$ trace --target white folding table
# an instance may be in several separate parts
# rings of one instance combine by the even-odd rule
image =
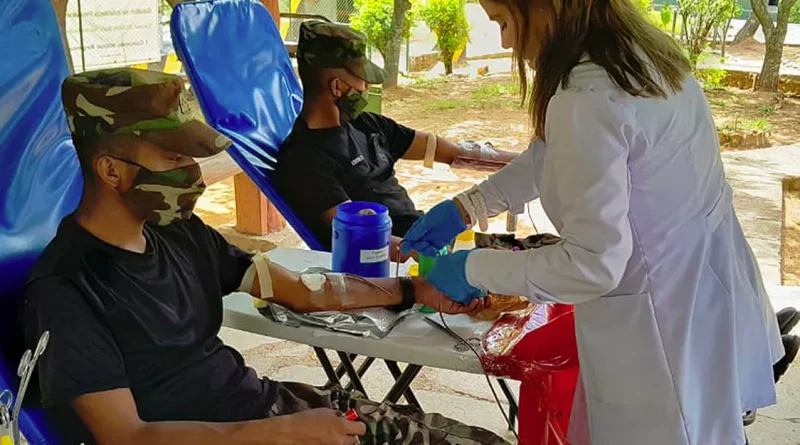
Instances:
[[[312,346],[329,380],[328,385],[341,385],[340,380],[346,373],[349,380],[348,387],[366,393],[360,379],[376,359],[383,359],[396,381],[383,400],[395,404],[403,395],[409,404],[420,406],[409,386],[424,366],[477,374],[484,374],[480,360],[471,350],[458,347],[458,341],[422,318],[426,316],[440,323],[439,314],[410,316],[401,322],[383,339],[368,338],[328,331],[322,328],[309,326],[292,327],[280,324],[262,315],[253,305],[252,297],[244,293],[234,293],[224,298],[224,325],[230,328]],[[330,253],[292,249],[275,249],[268,254],[271,260],[291,270],[299,272],[307,268],[316,267],[330,268]],[[451,316],[445,315],[448,326],[464,338],[480,338],[490,326],[492,322],[476,322],[465,315]],[[500,379],[500,385],[511,406],[511,429],[517,412],[517,403],[506,382]],[[326,348],[336,351],[341,361],[338,369],[334,369],[326,353]],[[359,355],[365,358],[357,371],[353,362]],[[401,372],[398,362],[409,364]]]

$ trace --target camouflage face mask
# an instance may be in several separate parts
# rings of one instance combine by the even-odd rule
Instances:
[[[199,165],[195,163],[179,168],[162,171],[152,171],[141,165],[125,159],[114,158],[126,163],[140,168],[129,191],[125,193],[123,197],[148,223],[163,226],[182,220],[186,220],[191,217],[196,203],[206,188]]]
[[[359,114],[361,114],[368,104],[368,90],[359,93],[352,85],[349,92],[337,100],[336,104],[340,112],[340,117],[343,123],[356,119]]]

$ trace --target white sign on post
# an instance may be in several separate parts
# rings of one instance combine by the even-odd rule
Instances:
[[[162,35],[159,8],[160,0],[71,0],[68,4],[66,24],[68,39],[75,71],[80,72],[95,69],[128,66],[140,63],[159,61],[161,57]]]

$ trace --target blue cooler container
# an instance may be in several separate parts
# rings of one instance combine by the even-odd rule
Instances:
[[[332,224],[332,268],[334,272],[348,273],[366,277],[389,277],[390,269],[390,254],[392,222],[386,207],[380,204],[367,202],[349,202],[339,206]]]

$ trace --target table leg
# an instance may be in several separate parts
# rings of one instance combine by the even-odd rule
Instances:
[[[335,372],[338,378],[339,379],[340,379],[345,375],[346,371],[343,363],[340,363],[336,368]],[[351,361],[355,360],[358,356],[357,354],[352,354],[352,352],[349,356],[349,357]],[[326,387],[327,387],[331,386],[332,382],[329,380],[326,385]],[[346,389],[351,389],[351,385],[348,384],[348,388]]]
[[[421,370],[423,366],[417,365],[409,364],[404,371],[400,375],[395,377],[396,381],[383,401],[390,403],[397,403],[401,396],[405,395],[407,400],[410,404],[420,408],[419,404],[412,392],[410,396],[414,402],[410,402],[408,391],[410,392],[410,386],[413,381]],[[392,363],[397,366],[396,362],[386,361],[387,365],[394,376]],[[399,367],[395,369],[399,370]]]
[[[368,399],[369,398],[357,372],[356,371],[352,362],[348,354],[337,350],[337,354],[338,354],[350,381],[354,388],[362,394]]]
[[[324,349],[316,347],[313,347],[314,351],[323,369],[328,377],[328,383],[325,388],[336,386],[342,386],[338,376],[331,363]]]
[[[501,379],[498,379],[499,386],[505,395],[509,403],[509,430],[513,431],[515,428],[516,420],[518,413],[519,407],[516,398],[505,380]]]
[[[419,403],[410,387],[411,382],[409,382],[406,389],[403,394],[406,400],[409,405],[414,406],[421,409],[421,404]],[[394,361],[385,360],[386,365],[396,382],[401,377],[402,373],[398,364]]]
[[[363,377],[368,370],[375,361],[375,357],[366,357],[362,363],[359,367],[358,371],[357,371],[359,378]],[[345,390],[352,390],[354,385],[350,381]]]

